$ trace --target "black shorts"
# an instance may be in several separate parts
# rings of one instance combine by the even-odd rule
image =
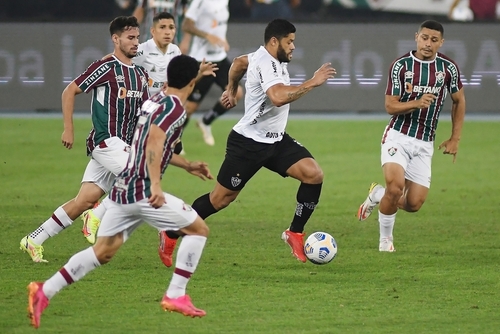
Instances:
[[[224,91],[228,84],[228,75],[231,64],[229,60],[226,58],[220,62],[216,62],[218,69],[215,73],[216,73],[216,77],[212,76],[204,76],[195,86],[192,93],[188,98],[188,101],[199,103],[201,103],[204,98],[211,88],[212,84],[216,84]]]
[[[245,185],[262,166],[279,174],[283,177],[287,177],[286,171],[294,164],[304,158],[314,158],[307,149],[286,133],[281,140],[272,144],[260,143],[244,136],[232,130],[228,137],[225,158],[220,169],[216,180],[223,186],[231,190],[241,190]]]

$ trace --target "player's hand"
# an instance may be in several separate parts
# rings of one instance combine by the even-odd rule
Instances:
[[[148,203],[155,209],[159,208],[166,203],[166,200],[163,192],[160,185],[158,184],[153,184],[151,187],[151,195],[148,199]]]
[[[186,170],[187,171],[191,174],[198,177],[203,180],[209,179],[212,180],[213,178],[206,162],[203,162],[198,161],[194,162],[190,162]]]
[[[210,34],[209,33],[206,37],[209,43],[215,46],[222,47],[226,52],[229,51],[230,48],[228,43],[226,40],[222,39],[217,36]]]
[[[210,75],[214,77],[216,76],[216,73],[215,72],[219,70],[218,65],[211,62],[205,62],[205,60],[204,58],[202,62],[200,65],[199,70],[199,74],[201,74],[201,76],[208,76]]]
[[[71,149],[73,145],[74,141],[74,134],[72,130],[65,130],[62,134],[61,141],[64,147],[68,148],[66,149]]]
[[[324,63],[319,69],[315,71],[313,78],[311,79],[315,87],[321,85],[329,79],[334,77],[337,73],[335,69],[331,67],[331,63]]]
[[[419,98],[421,99],[416,100],[418,104],[417,107],[419,109],[424,109],[428,108],[433,104],[436,99],[436,96],[433,94],[426,93],[428,94],[424,94]]]
[[[222,93],[220,101],[222,105],[227,109],[229,109],[234,107],[237,105],[237,101],[236,97],[231,94],[226,90]]]
[[[439,145],[438,148],[440,151],[443,147],[443,154],[448,154],[453,155],[453,162],[454,164],[456,160],[456,156],[458,152],[459,140],[457,139],[453,139],[449,138],[451,139],[446,140]]]

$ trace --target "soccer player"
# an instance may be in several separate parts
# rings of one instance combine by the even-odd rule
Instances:
[[[92,116],[92,129],[87,139],[87,153],[91,158],[84,173],[79,192],[76,197],[57,208],[49,219],[21,240],[20,248],[29,254],[34,262],[47,262],[43,257],[43,243],[71,225],[84,211],[90,209],[110,189],[116,175],[122,171],[126,164],[139,109],[142,104],[148,97],[148,75],[143,68],[132,63],[132,58],[136,56],[139,43],[139,24],[134,16],[126,17],[122,16],[114,19],[110,24],[109,29],[114,47],[113,56],[93,63],[79,76],[66,87],[62,94],[62,104],[64,128],[62,143],[67,149],[71,149],[74,141],[73,114],[75,96],[83,92],[92,92],[91,112]]]
[[[167,12],[171,14],[176,22],[180,25],[184,17],[185,9],[190,0],[138,0],[136,7],[132,15],[136,17],[139,23],[148,27],[152,25],[154,21],[154,17],[161,12]],[[185,54],[187,52],[190,41],[190,36],[187,34],[177,34],[175,37],[174,43],[181,45],[185,45],[186,49],[181,48]],[[141,37],[141,41],[144,42],[152,38],[152,32],[147,30]]]
[[[133,60],[134,63],[145,68],[149,75],[149,86],[150,96],[160,92],[166,83],[167,76],[166,75],[167,66],[172,58],[181,54],[181,51],[177,45],[173,44],[176,33],[176,26],[174,16],[167,12],[160,12],[153,17],[152,25],[150,30],[152,38],[139,45],[138,51],[136,56]]]
[[[173,154],[172,149],[180,139],[186,116],[183,104],[194,88],[199,66],[197,60],[188,56],[182,55],[172,59],[167,69],[169,85],[165,93],[157,94],[143,104],[131,148],[131,152],[125,169],[118,175],[109,195],[112,202],[101,223],[96,244],[74,255],[63,267],[44,283],[34,281],[28,285],[29,295],[29,305],[28,309],[32,325],[37,329],[40,325],[41,314],[48,305],[51,298],[63,288],[81,279],[88,273],[101,265],[108,263],[131,234],[144,222],[159,230],[179,230],[185,235],[179,248],[175,269],[169,286],[161,301],[161,307],[165,310],[177,312],[193,317],[202,317],[206,315],[205,311],[195,307],[186,293],[186,287],[200,260],[209,231],[205,223],[191,207],[178,198],[161,190],[161,177],[169,163],[193,171],[203,177],[212,178],[205,162],[188,162],[184,158]]]
[[[237,100],[238,81],[247,73],[245,104],[245,114],[233,128],[228,137],[225,158],[219,171],[216,185],[212,192],[203,195],[194,201],[193,207],[203,219],[223,209],[233,202],[246,184],[260,168],[264,167],[284,177],[290,176],[301,182],[296,196],[297,202],[296,209],[290,227],[282,233],[282,239],[291,247],[293,256],[302,262],[306,262],[304,251],[304,227],[314,210],[319,200],[323,179],[323,172],[309,151],[286,132],[286,126],[291,102],[295,101],[333,77],[337,72],[326,62],[315,72],[313,77],[298,86],[291,86],[287,66],[291,60],[295,45],[295,26],[287,20],[277,19],[270,22],[265,29],[264,40],[265,44],[252,54],[241,56],[235,59],[230,69],[228,89],[223,94],[222,101],[227,108],[235,107]],[[176,241],[176,233],[168,232],[164,236],[168,243],[168,254],[164,254],[162,260],[170,258]],[[169,262],[163,261],[168,267]]]
[[[170,13],[164,12],[159,12],[153,19],[153,25],[151,28],[152,38],[145,42],[139,45],[137,54],[132,60],[134,64],[139,65],[145,68],[149,75],[149,89],[150,95],[154,95],[162,90],[166,84],[167,75],[166,74],[167,67],[172,58],[181,54],[180,50],[172,41],[176,32],[176,28],[174,18]],[[101,220],[105,213],[109,198],[105,197],[100,204],[91,210],[87,210],[82,214],[83,226],[82,230],[83,234],[89,243],[94,244],[97,231]],[[216,76],[214,71],[218,70],[214,63],[201,61],[197,82],[205,75]],[[178,154],[182,154],[182,145],[180,142],[175,148],[174,153]]]
[[[231,65],[230,61],[227,58],[227,52],[229,49],[229,45],[226,39],[227,23],[229,17],[228,4],[228,0],[193,0],[187,10],[182,27],[183,31],[193,35],[192,45],[189,54],[200,62],[204,59],[215,63],[219,69],[219,74],[215,77],[205,77],[197,84],[186,105],[186,109],[189,117],[196,111],[213,84],[217,84],[222,90],[226,89],[228,82],[227,74]],[[197,125],[202,132],[204,141],[208,145],[213,146],[215,143],[211,130],[211,125],[213,121],[225,113],[228,109],[218,100],[211,110],[207,111],[202,118],[197,121]],[[243,94],[242,88],[238,85],[238,90],[237,99],[241,98]]]
[[[387,113],[392,116],[390,121],[383,133],[381,145],[381,163],[385,181],[385,187],[374,182],[370,187],[368,196],[359,208],[357,216],[360,221],[366,220],[370,215],[377,204],[379,204],[379,225],[380,229],[379,252],[394,252],[393,235],[396,213],[400,209],[410,212],[417,212],[426,200],[431,182],[431,164],[434,151],[434,141],[440,113],[449,90],[452,101],[451,115],[452,123],[451,137],[439,145],[437,149],[443,149],[443,153],[452,155],[455,163],[465,112],[466,102],[458,67],[453,60],[438,52],[444,41],[444,28],[439,22],[430,20],[422,23],[418,31],[415,35],[416,49],[405,54],[394,61],[389,70],[388,81],[385,98],[385,105]]]

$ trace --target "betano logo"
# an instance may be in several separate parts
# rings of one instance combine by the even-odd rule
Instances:
[[[118,98],[122,99],[127,98],[138,98],[142,97],[143,92],[139,91],[129,90],[125,89],[127,88],[121,87],[118,92]]]

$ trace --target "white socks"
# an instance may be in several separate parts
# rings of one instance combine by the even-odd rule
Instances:
[[[390,237],[392,238],[395,221],[396,213],[395,213],[391,215],[387,215],[383,214],[380,211],[378,212],[379,216],[380,238],[380,240]]]
[[[186,294],[186,287],[192,274],[195,272],[203,251],[207,238],[203,236],[195,235],[187,235],[183,237],[177,252],[176,263],[176,267],[166,294],[170,298],[177,298]]]
[[[57,208],[51,217],[44,222],[41,226],[31,233],[29,235],[30,239],[31,237],[35,243],[40,245],[46,240],[50,237],[57,235],[61,231],[72,224],[73,221],[67,214],[62,207],[62,206]]]
[[[92,247],[90,247],[72,256],[68,262],[55,274],[43,284],[43,291],[49,300],[50,299],[63,288],[81,279],[88,273],[100,265],[99,261],[97,259],[94,251]]]
[[[377,187],[374,193],[370,197],[373,202],[380,203],[381,200],[385,193],[385,187]]]

